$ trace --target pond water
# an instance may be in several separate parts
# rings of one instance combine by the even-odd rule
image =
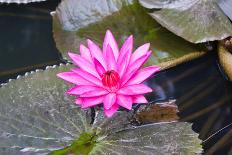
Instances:
[[[155,88],[155,92],[149,96],[149,101],[166,101],[172,99],[176,99],[179,110],[180,119],[184,121],[193,122],[193,130],[199,133],[199,137],[203,140],[203,146],[205,151],[211,151],[215,154],[227,154],[232,153],[232,142],[230,139],[232,136],[232,125],[230,125],[232,122],[232,83],[228,81],[221,70],[218,64],[217,55],[212,52],[203,57],[180,65],[170,69],[162,71],[147,81],[150,86]],[[65,61],[61,59],[60,55],[55,46],[52,35],[52,19],[49,12],[55,9],[55,8],[59,2],[54,0],[53,1],[24,5],[0,5],[0,77],[0,83],[7,82],[7,79],[12,78],[16,78],[17,75],[23,75],[25,72],[32,71],[39,68],[44,68],[48,65],[55,65]],[[221,129],[223,129],[215,135],[212,135]]]
[[[42,68],[46,66],[60,63],[58,51],[55,46],[52,35],[52,19],[49,14],[51,10],[54,10],[58,2],[54,1],[50,1],[45,3],[36,3],[29,5],[16,5],[12,4],[10,5],[0,4],[0,24],[1,28],[0,31],[1,35],[0,40],[0,74],[1,78],[0,82],[3,82],[10,78],[17,76],[19,74],[38,68]]]

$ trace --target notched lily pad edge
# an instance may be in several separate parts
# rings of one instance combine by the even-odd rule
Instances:
[[[1,3],[5,4],[3,3],[8,4],[24,4],[33,3],[37,3],[46,1],[48,0],[21,0],[23,1],[17,0],[12,0],[14,1],[10,0],[0,0],[0,4]]]
[[[11,82],[16,80],[25,78],[30,75],[40,72],[47,71],[47,70],[62,66],[68,66],[73,64],[68,62],[65,64],[66,63],[61,63],[58,65],[46,66],[46,68],[44,69],[37,69],[27,72],[23,75],[19,75],[14,79],[9,79],[7,82],[3,83],[0,84],[0,88],[1,88],[11,83]]]

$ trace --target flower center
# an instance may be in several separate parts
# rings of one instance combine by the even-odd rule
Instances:
[[[102,81],[103,85],[108,87],[110,88],[114,87],[118,85],[120,79],[119,75],[116,71],[112,70],[105,72],[102,77]]]

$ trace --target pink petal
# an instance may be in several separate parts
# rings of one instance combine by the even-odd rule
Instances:
[[[88,45],[92,58],[96,58],[102,65],[106,70],[107,65],[106,67],[106,63],[101,50],[95,43],[88,39],[88,41],[87,39]]]
[[[93,64],[92,64],[87,60],[79,55],[72,53],[68,53],[70,57],[74,62],[75,64],[79,66],[82,70],[84,70],[97,77],[100,78]]]
[[[125,108],[129,110],[133,109],[132,108],[132,98],[130,96],[120,95],[118,93],[116,103]]]
[[[98,96],[107,95],[109,92],[103,88],[96,88],[95,90],[86,92],[80,95],[80,97],[94,97]]]
[[[98,88],[99,87],[86,85],[81,85],[79,86],[75,86],[67,91],[66,92],[67,94],[76,95],[80,95],[87,92],[92,91]]]
[[[150,46],[150,43],[147,43],[137,48],[131,57],[130,63],[133,63],[134,62],[139,58],[145,55],[147,54],[145,53],[147,53]]]
[[[130,60],[131,54],[132,53],[128,51],[128,52],[125,53],[124,57],[124,61],[120,62],[121,63],[117,62],[117,64],[118,72],[121,78],[122,78],[124,74],[128,67]]]
[[[105,96],[104,100],[103,101],[105,110],[106,109],[110,109],[115,102],[116,100],[116,94],[114,93],[109,93],[109,94]]]
[[[143,84],[134,84],[136,85],[132,85],[126,86],[122,88],[117,92],[118,94],[127,95],[136,95],[143,94],[147,93],[152,92],[152,89],[149,87]]]
[[[144,68],[140,70],[135,74],[134,74],[130,80],[125,84],[127,85],[138,84],[143,82],[144,81],[156,72],[157,72],[161,69],[160,68],[159,66],[151,66]]]
[[[106,71],[104,68],[98,60],[94,58],[93,60],[95,67],[95,68],[99,75],[101,77]]]
[[[142,95],[136,95],[134,96],[133,97],[133,103],[148,103],[148,102],[144,96]]]
[[[116,61],[112,50],[110,46],[108,44],[106,51],[105,59],[106,59],[108,63],[107,64],[107,69],[110,70],[115,70],[116,71],[117,70],[116,65]]]
[[[107,117],[111,117],[116,111],[117,113],[118,108],[119,110],[119,105],[117,104],[113,104],[110,109],[104,109],[104,111]]]
[[[103,44],[103,52],[104,56],[106,56],[107,48],[108,45],[111,47],[116,61],[118,59],[119,51],[117,43],[113,35],[110,30],[107,30],[106,33]]]
[[[150,56],[151,55],[151,51],[150,51],[148,52],[147,53],[147,54],[141,57],[134,62],[135,63],[130,64],[129,70],[134,71],[134,70],[138,70],[147,60]]]
[[[102,82],[97,78],[91,74],[81,69],[77,68],[76,69],[72,69],[73,73],[74,72],[83,78],[92,83],[96,85],[101,87],[102,86]]]
[[[73,72],[61,72],[63,73],[58,73],[57,75],[58,77],[67,81],[74,84],[79,85],[92,85],[94,84],[86,80],[77,74]]]
[[[123,85],[137,72],[146,61],[149,57],[151,54],[151,52],[148,52],[147,54],[143,56],[138,59],[132,64],[129,66],[127,70],[125,75],[123,76],[122,81],[122,85]]]
[[[119,65],[122,64],[123,61],[125,61],[125,56],[127,52],[128,52],[132,53],[133,45],[133,37],[131,34],[131,37],[130,35],[124,43],[121,49],[120,50],[119,56],[117,62]]]
[[[82,102],[82,108],[88,108],[94,106],[95,106],[102,103],[104,98],[104,96],[100,96],[96,97],[91,97],[85,98],[81,98]]]
[[[129,81],[131,77],[136,73],[137,73],[137,70],[133,70],[135,71],[129,71],[129,74],[127,70],[127,72],[123,77],[121,81],[122,81],[121,84],[121,86],[124,86],[128,81],[128,79]]]
[[[75,102],[76,104],[81,105],[82,103],[82,99],[81,98],[77,98]]]
[[[92,58],[90,52],[88,48],[81,44],[80,46],[80,50],[81,56],[87,60],[91,63],[92,63]]]

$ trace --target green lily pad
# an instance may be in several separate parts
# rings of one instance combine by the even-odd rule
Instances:
[[[193,131],[190,123],[182,122],[163,122],[138,126],[133,125],[132,121],[136,112],[119,111],[112,118],[105,118],[101,108],[96,109],[94,117],[89,109],[85,110],[79,108],[74,102],[74,98],[69,96],[64,93],[67,88],[68,90],[69,85],[56,77],[56,74],[70,69],[70,65],[66,66],[62,65],[58,67],[50,67],[44,71],[37,71],[33,73],[26,74],[25,77],[20,77],[16,80],[12,80],[7,84],[0,87],[0,120],[1,124],[0,129],[0,154],[49,154],[53,155],[70,154],[88,154],[92,155],[97,154],[139,154],[143,155],[154,154],[188,154],[201,153],[202,149],[200,144],[201,142],[198,138],[198,134]]]
[[[82,0],[78,1],[72,0],[67,0],[62,2],[61,2],[55,12],[52,12],[53,20],[53,32],[56,45],[65,59],[69,59],[67,55],[68,51],[78,52],[80,43],[85,44],[87,38],[96,41],[101,47],[104,36],[107,29],[111,30],[115,36],[120,46],[129,35],[133,34],[135,41],[135,48],[147,42],[151,42],[151,50],[154,52],[147,64],[159,64],[163,69],[200,56],[204,54],[200,45],[196,45],[186,41],[170,32],[161,26],[152,18],[148,15],[146,10],[135,1],[128,1],[112,0],[108,1],[102,0],[96,2],[102,5],[94,5],[91,0]]]
[[[161,154],[183,154],[181,153],[190,154],[200,154],[202,150],[199,144],[199,140],[195,139],[197,135],[193,135],[188,131],[192,131],[191,124],[183,122],[168,122],[152,124],[145,125],[139,126],[132,126],[128,118],[128,113],[122,112],[118,112],[113,118],[107,119],[102,119],[103,114],[101,112],[99,115],[100,121],[96,119],[97,123],[93,125],[100,127],[99,130],[103,130],[99,132],[99,139],[101,139],[101,143],[96,143],[96,149],[93,149],[90,153],[91,155],[98,154],[127,154],[131,155],[138,154],[144,155]],[[192,137],[191,140],[186,137]],[[120,119],[122,121],[116,121]]]
[[[194,43],[199,43],[208,41],[221,40],[229,36],[232,36],[232,25],[230,21],[227,17],[222,11],[219,7],[216,0],[184,0],[180,1],[174,0],[158,0],[154,1],[148,0],[138,0],[144,7],[151,9],[156,9],[150,15],[158,22],[163,26],[177,35],[182,37],[187,40]]]
[[[65,89],[67,89],[68,85],[61,82],[54,74],[60,70],[65,70],[70,67],[60,66],[59,68],[51,69],[44,71],[39,71],[35,74],[26,74],[26,76],[10,82],[6,85],[0,88],[0,120],[1,124],[0,131],[1,131],[0,138],[0,154],[4,154],[4,150],[11,151],[5,154],[11,154],[17,150],[23,152],[27,152],[42,153],[61,148],[70,144],[72,140],[79,136],[84,131],[88,131],[88,119],[84,116],[88,113],[79,109],[76,105],[72,105],[74,99],[64,94]]]
[[[45,0],[0,0],[0,3],[14,3],[21,4],[25,4],[33,2],[38,2],[47,1]]]

